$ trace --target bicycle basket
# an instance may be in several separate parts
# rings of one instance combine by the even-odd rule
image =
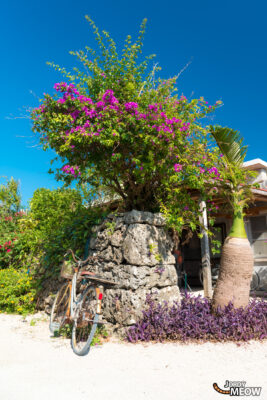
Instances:
[[[72,279],[74,272],[73,268],[73,264],[71,262],[65,261],[62,263],[60,275],[63,278],[68,279]]]

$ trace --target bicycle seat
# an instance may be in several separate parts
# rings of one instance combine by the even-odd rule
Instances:
[[[81,271],[80,274],[81,277],[87,279],[96,281],[104,284],[111,285],[116,285],[117,283],[113,281],[108,280],[100,276],[93,273],[94,272],[85,271]]]

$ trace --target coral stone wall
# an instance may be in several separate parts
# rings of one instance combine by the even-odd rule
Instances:
[[[108,322],[113,329],[118,330],[134,323],[144,308],[146,297],[149,293],[159,301],[180,301],[180,296],[177,281],[177,275],[175,267],[175,260],[172,254],[173,245],[172,240],[164,226],[164,220],[160,215],[147,212],[141,212],[133,210],[131,212],[109,216],[101,225],[94,227],[90,243],[89,254],[97,256],[104,260],[93,265],[89,265],[88,269],[96,272],[107,279],[118,282],[115,288],[108,288],[105,292],[103,310],[103,319]]]

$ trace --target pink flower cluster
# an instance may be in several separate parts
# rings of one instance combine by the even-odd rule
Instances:
[[[207,172],[211,175],[215,176],[215,179],[218,179],[220,176],[220,174],[217,168],[215,167],[210,168],[206,170],[204,168],[200,167],[199,166],[199,170],[201,174],[205,174],[203,173]]]
[[[15,216],[22,216],[26,215],[26,212],[23,210],[20,211],[15,213]]]
[[[81,171],[80,173],[79,168],[78,166],[74,166],[66,165],[62,167],[62,171],[65,173],[70,174],[74,177],[77,178],[80,174],[81,176]]]
[[[107,89],[102,98],[106,105],[107,104],[114,105],[119,103],[115,96],[114,95],[114,91],[109,89]]]
[[[214,204],[216,203],[210,200],[208,200],[208,204],[209,202],[211,206],[212,207],[208,208],[208,211],[214,211],[214,208],[216,210],[220,209],[218,208],[220,207]]]
[[[160,110],[162,110],[162,105],[160,104],[156,103],[154,104],[149,104],[148,107],[149,110],[152,111],[156,112],[156,113]]]
[[[216,176],[217,177],[221,176],[220,175],[220,174],[217,168],[215,167],[213,167],[209,169],[206,171],[210,174],[212,174]]]
[[[184,122],[176,117],[168,118],[165,112],[162,111],[162,104],[158,103],[148,105],[148,112],[146,113],[137,111],[139,106],[137,102],[127,102],[121,107],[118,100],[114,95],[114,91],[110,89],[106,90],[102,97],[102,99],[95,103],[89,98],[80,94],[73,84],[68,84],[64,82],[54,84],[54,88],[63,94],[63,98],[57,100],[58,103],[63,104],[68,100],[76,101],[76,100],[83,104],[83,105],[70,112],[72,119],[72,123],[77,124],[66,131],[65,136],[68,136],[73,133],[80,133],[81,135],[91,137],[98,136],[103,129],[99,129],[96,125],[100,124],[104,117],[103,112],[107,110],[114,110],[120,119],[123,114],[124,110],[134,115],[137,121],[140,120],[146,120],[149,127],[155,129],[158,138],[168,142],[175,137],[175,131],[180,130],[180,132],[184,132],[188,135],[189,134],[190,122]],[[88,118],[85,122],[81,120],[84,119],[84,115]],[[152,123],[150,126],[150,120]]]
[[[59,92],[64,93],[63,98],[62,98],[56,101],[60,104],[64,104],[68,99],[72,100],[76,99],[83,103],[93,104],[93,102],[90,98],[80,94],[78,90],[75,86],[74,84],[68,84],[64,82],[60,82],[62,83],[57,83],[54,85],[54,89]],[[74,96],[76,95],[77,97]]]
[[[2,250],[8,253],[11,252],[11,248],[14,247],[14,243],[13,245],[11,240],[10,240],[6,242],[5,242],[3,246],[1,244],[0,246],[0,250]],[[13,243],[15,240],[17,239],[13,239]]]
[[[136,110],[138,107],[138,103],[134,102],[129,102],[124,104],[126,111]]]
[[[79,93],[76,87],[72,84],[68,84],[64,82],[60,82],[62,83],[57,83],[54,85],[54,89],[63,93],[67,93],[70,94],[75,93],[73,94],[79,95]]]
[[[144,107],[141,103],[133,102],[120,103],[116,97],[113,90],[109,89],[95,102],[90,98],[80,94],[73,84],[69,84],[62,82],[54,85],[56,91],[62,93],[62,98],[57,101],[56,112],[71,116],[66,122],[59,123],[59,136],[62,141],[59,145],[66,143],[69,151],[73,154],[80,149],[81,140],[86,140],[86,145],[88,145],[87,139],[93,142],[99,140],[97,137],[100,136],[100,144],[102,134],[104,143],[108,134],[112,135],[112,140],[108,146],[114,146],[113,152],[120,140],[120,129],[115,132],[110,122],[123,126],[135,123],[138,130],[143,131],[149,130],[150,140],[155,147],[161,141],[168,143],[170,152],[175,152],[176,146],[172,146],[174,138],[184,136],[188,137],[191,131],[188,119],[167,116],[169,107],[162,103],[149,104]],[[62,167],[62,172],[71,175],[74,179],[81,175],[78,166],[66,165]],[[200,173],[207,173],[211,174],[213,178],[219,176],[218,170],[214,167],[207,170],[201,167],[201,163],[198,164]],[[187,100],[183,95],[178,102],[178,99],[173,102],[174,110],[178,107],[187,107],[183,103]],[[50,104],[52,111],[55,103],[47,101],[41,110],[37,111],[37,115],[44,111],[49,110]],[[175,172],[180,172],[183,168],[181,164],[172,164]],[[42,120],[46,121],[46,115],[50,115],[45,113],[44,117],[35,122],[42,127]],[[46,130],[46,124],[44,124],[44,130]],[[75,140],[79,135],[79,140]],[[175,157],[175,153],[170,156]],[[140,170],[144,167],[141,165]]]
[[[174,168],[175,172],[180,172],[182,169],[183,168],[181,164],[177,163],[175,165],[174,163]]]

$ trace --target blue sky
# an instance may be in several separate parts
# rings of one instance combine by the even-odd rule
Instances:
[[[179,79],[179,91],[189,98],[203,96],[210,104],[221,99],[225,105],[215,112],[213,123],[229,126],[240,131],[249,147],[247,159],[260,158],[267,160],[267,147],[266,143],[267,43],[266,22],[267,6],[265,1],[227,0],[222,2],[193,0],[189,2],[179,1],[137,1],[133,2],[104,0],[97,2],[79,0],[73,1],[49,0],[45,2],[16,0],[2,3],[0,17],[1,57],[0,69],[1,83],[0,131],[1,143],[0,176],[12,177],[21,181],[21,191],[24,205],[30,199],[35,189],[42,187],[54,188],[60,185],[47,172],[50,166],[51,154],[42,150],[38,144],[38,140],[31,131],[31,122],[27,117],[27,109],[39,105],[38,99],[44,92],[51,93],[54,83],[62,80],[61,75],[45,64],[48,60],[71,69],[75,61],[68,51],[82,49],[86,46],[95,47],[94,37],[89,25],[84,16],[88,13],[100,28],[109,31],[118,44],[122,43],[127,34],[135,35],[143,18],[148,18],[147,33],[145,39],[144,54],[157,53],[157,61],[162,67],[161,76],[167,78],[177,73],[191,60],[190,65]]]

